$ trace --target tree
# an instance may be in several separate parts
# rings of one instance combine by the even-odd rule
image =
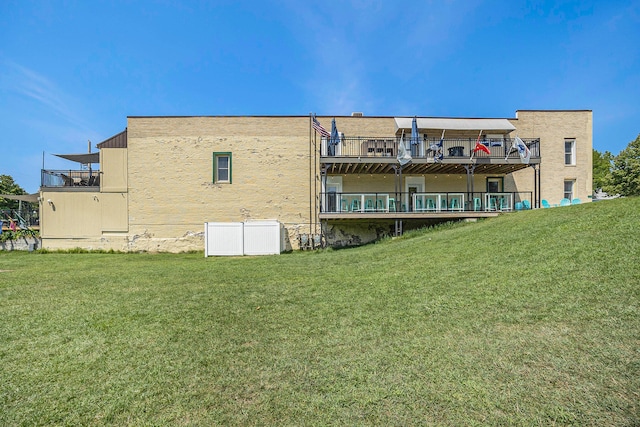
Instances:
[[[615,157],[611,174],[611,183],[614,191],[626,196],[636,196],[640,195],[640,133],[637,138],[633,141]]]
[[[592,166],[593,170],[593,189],[601,189],[606,192],[610,192],[612,190],[611,185],[611,171],[615,157],[611,152],[607,151],[603,153],[593,149],[593,162]]]
[[[27,194],[25,190],[20,187],[13,179],[10,175],[0,174],[0,194],[13,194],[18,195]],[[0,210],[17,209],[19,205],[19,201],[7,199],[0,197]]]

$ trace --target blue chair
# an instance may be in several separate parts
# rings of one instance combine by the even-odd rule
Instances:
[[[474,198],[474,211],[480,211],[481,209],[481,199],[479,198]]]
[[[389,211],[392,212],[396,212],[396,208],[395,199],[393,198],[389,198]]]
[[[531,205],[529,200],[525,200],[521,202],[523,203],[522,204],[523,208],[527,210],[531,209]]]
[[[499,206],[500,206],[500,210],[503,211],[510,210],[510,207],[507,198],[501,196]]]
[[[571,203],[571,201],[567,198],[563,198],[560,203],[560,206],[569,206]]]
[[[459,210],[460,206],[459,204],[459,200],[457,198],[453,198],[452,200],[451,198],[450,209],[451,210]]]
[[[524,209],[523,203],[521,202],[516,202],[515,206],[515,210],[518,211],[520,211]]]
[[[446,211],[447,209],[447,202],[446,198],[442,198],[444,199],[441,199],[441,210]]]
[[[572,205],[580,204],[581,202],[579,198],[574,198],[571,202]]]
[[[368,212],[374,211],[374,201],[371,199],[367,199],[365,202],[365,211]]]
[[[385,211],[385,208],[383,199],[377,199],[376,208],[376,210],[381,212]]]
[[[352,212],[356,212],[360,211],[361,207],[360,206],[360,200],[356,199],[353,199],[351,205],[351,210]]]
[[[436,210],[436,206],[435,202],[432,198],[428,198],[427,201],[426,206],[427,210],[434,211]]]
[[[346,199],[341,199],[341,212],[348,212],[348,203]]]
[[[414,207],[416,211],[420,211],[424,210],[423,207],[423,202],[422,198],[416,198],[416,206]]]
[[[541,202],[543,208],[551,208],[551,206],[547,200],[546,199],[542,199]]]
[[[495,211],[497,210],[497,206],[496,199],[495,197],[489,197],[489,203],[488,210],[491,211]]]

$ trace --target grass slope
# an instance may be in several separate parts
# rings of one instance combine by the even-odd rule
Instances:
[[[446,226],[363,247],[250,258],[203,258],[201,254],[120,254],[0,253],[0,258],[0,341],[0,425],[594,425],[640,425],[640,238],[640,198],[516,213],[477,223]]]

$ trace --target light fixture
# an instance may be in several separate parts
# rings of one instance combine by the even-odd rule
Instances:
[[[51,206],[53,206],[53,201],[51,199],[47,199],[47,203]]]

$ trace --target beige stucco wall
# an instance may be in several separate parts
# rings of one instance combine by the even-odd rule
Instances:
[[[127,250],[127,193],[112,193],[106,194],[90,189],[47,188],[41,190],[40,217],[40,232],[42,239],[42,247],[46,249],[74,249],[72,248]]]

